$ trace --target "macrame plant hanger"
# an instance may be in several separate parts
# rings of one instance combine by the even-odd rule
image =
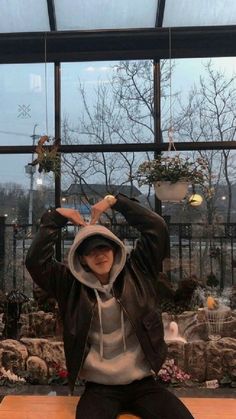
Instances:
[[[48,96],[47,75],[47,34],[45,31],[44,36],[44,84],[45,98],[44,96],[45,104],[45,125],[44,134],[40,139],[38,143],[38,148],[37,146],[36,150],[38,153],[42,153],[43,151],[44,144],[48,142],[49,141],[48,132]],[[39,179],[42,181],[39,183],[43,183],[43,172],[44,172],[40,167],[40,162],[38,158],[39,170],[38,168],[39,175]]]
[[[45,31],[44,42],[44,75],[45,93],[45,124],[46,134],[48,137],[48,97],[47,80],[47,34]]]
[[[163,202],[174,202],[178,203],[182,201],[185,196],[187,192],[188,187],[188,183],[179,181],[175,179],[172,181],[169,179],[162,181],[157,181],[154,185],[156,196]],[[176,148],[174,142],[173,118],[172,109],[172,54],[171,47],[172,49],[171,40],[171,28],[169,28],[169,90],[169,117],[168,142],[167,157],[170,158],[170,163],[167,158],[167,166],[165,166],[165,158],[163,158],[164,163],[163,166],[167,167],[167,171],[173,167],[173,165],[176,165],[175,158],[172,160],[173,155],[170,156],[171,153],[176,153]]]
[[[172,102],[172,53],[171,34],[171,28],[169,28],[169,72],[170,76],[169,89],[169,111],[170,117],[169,121],[168,138],[169,143],[168,146],[168,152],[172,151],[176,151],[176,148],[174,142],[174,136],[173,121]]]
[[[37,158],[30,164],[34,166],[38,164],[38,171],[41,175],[42,172],[46,173],[53,172],[55,177],[59,175],[60,167],[60,159],[58,153],[59,143],[59,139],[53,138],[55,139],[49,138],[48,133],[48,99],[47,76],[47,35],[45,32],[44,39],[44,77],[45,99],[45,130],[46,134],[41,137],[36,148]],[[50,145],[45,144],[51,141]],[[49,145],[46,148],[45,145]]]

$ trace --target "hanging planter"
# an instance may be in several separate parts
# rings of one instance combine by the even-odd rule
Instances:
[[[154,183],[154,187],[155,193],[158,199],[164,202],[178,202],[182,201],[185,197],[188,191],[188,188],[190,184],[189,182],[181,181],[179,181],[175,183],[173,183],[169,181],[158,181]]]
[[[44,172],[45,173],[53,172],[55,176],[59,175],[60,169],[60,158],[58,153],[59,143],[58,139],[51,140],[48,136],[42,136],[39,141],[35,151],[36,151],[37,157],[32,163],[28,163],[28,166],[33,166],[38,165],[38,172],[40,173]],[[45,143],[49,143],[47,148],[45,147]]]
[[[139,167],[135,178],[138,180],[139,186],[144,185],[154,185],[156,195],[161,201],[179,202],[183,200],[187,193],[190,184],[203,184],[207,178],[207,165],[205,161],[199,158],[195,161],[191,161],[190,158],[182,158],[178,155],[175,154],[173,158],[169,156],[165,157],[160,155],[154,160],[144,162]]]

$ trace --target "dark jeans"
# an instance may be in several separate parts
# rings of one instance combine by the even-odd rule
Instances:
[[[144,419],[193,419],[192,415],[180,400],[173,394],[156,382],[151,376],[134,382],[127,385],[103,385],[90,382],[86,384],[85,390],[78,404],[76,412],[76,419],[114,419],[123,412],[132,413]]]

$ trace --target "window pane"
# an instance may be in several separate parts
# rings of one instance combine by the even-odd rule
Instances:
[[[236,4],[234,0],[190,0],[183,0],[179,1],[173,0],[166,0],[163,24],[164,27],[198,26],[223,25],[234,25],[236,22]]]
[[[0,94],[3,106],[1,107],[0,120],[1,129],[0,132],[0,145],[32,145],[33,141],[36,143],[40,136],[47,134],[53,136],[54,130],[54,76],[52,64],[47,64],[46,70],[44,64],[12,64],[10,65],[0,65]],[[47,77],[45,81],[45,73]]]
[[[47,0],[1,0],[0,27],[0,32],[4,33],[17,32],[29,32],[46,31],[50,30],[49,23],[47,5]]]
[[[174,129],[174,141],[188,142],[207,141],[231,141],[235,140],[235,124],[236,92],[235,94],[236,80],[235,72],[236,66],[236,59],[233,57],[228,58],[200,59],[183,59],[162,62],[162,69],[163,75],[161,105],[162,117],[161,121],[163,140],[168,142],[168,129],[172,125]],[[170,72],[170,65],[172,69],[170,77],[165,78],[164,75]]]
[[[62,140],[65,145],[74,143],[81,144],[135,143],[142,142],[153,142],[153,74],[151,61],[124,61],[118,62],[63,63],[61,68],[62,80]]]
[[[66,0],[57,0],[55,3],[56,16],[58,28],[60,30],[79,30],[83,29],[87,30],[94,29],[110,29],[135,28],[154,27],[156,18],[157,0],[148,0],[148,8],[143,0],[120,0],[119,2],[115,0],[104,1],[90,0],[74,0],[69,2]]]

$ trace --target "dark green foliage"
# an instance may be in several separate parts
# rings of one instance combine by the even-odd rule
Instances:
[[[210,287],[217,287],[219,284],[219,280],[217,279],[215,274],[214,273],[210,273],[207,277],[206,285]]]

